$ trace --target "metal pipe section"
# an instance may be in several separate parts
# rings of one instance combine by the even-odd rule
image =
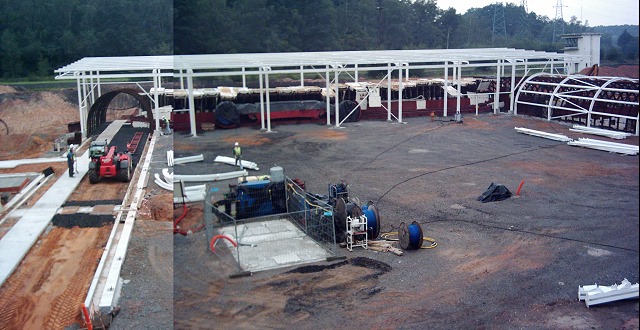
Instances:
[[[271,69],[267,67],[264,68],[265,74],[266,98],[266,103],[267,107],[266,111],[267,121],[267,128],[266,132],[271,132],[271,120],[270,97],[269,76],[269,72]]]
[[[188,96],[189,104],[190,124],[192,138],[197,136],[196,132],[195,109],[194,93],[193,76],[191,75],[187,75],[187,80]],[[187,73],[193,73],[193,70],[189,69]],[[159,126],[156,127],[159,129]]]
[[[339,115],[339,76],[340,72],[336,66],[334,86],[335,86],[334,104],[335,116],[335,127],[337,128],[341,127],[339,125],[339,120],[340,116]]]
[[[398,80],[398,122],[402,124],[402,112],[403,92],[403,71],[402,67],[403,63],[399,63],[398,66],[398,75],[399,73]]]
[[[153,99],[154,105],[154,115],[156,131],[160,130],[159,117],[159,104],[158,97],[159,81],[158,83],[159,77],[155,76],[154,76],[153,80],[154,90],[154,95]],[[153,70],[153,72],[157,74],[159,70],[155,69],[157,70]],[[190,124],[194,125],[194,122]]]
[[[391,78],[392,72],[391,65],[389,62],[387,70],[387,121],[391,121],[391,94],[392,89],[391,82]]]
[[[266,130],[265,125],[265,121],[264,96],[263,75],[261,72],[259,75],[259,81],[260,99],[260,103],[261,123],[261,129],[262,131]],[[260,70],[262,73],[262,68]]]
[[[326,84],[325,90],[326,110],[327,122],[327,126],[331,126],[331,122],[330,99],[329,94],[330,96],[330,74],[329,65],[326,65],[326,80],[325,78]]]
[[[501,70],[501,60],[497,60],[496,73],[496,86],[494,96],[494,114],[498,114],[499,112],[499,98],[501,75],[500,76]]]
[[[447,89],[448,83],[448,74],[449,70],[448,65],[448,61],[445,62],[444,81],[443,86],[444,91],[443,100],[443,117],[447,117],[448,113],[448,101],[447,103],[448,95]]]

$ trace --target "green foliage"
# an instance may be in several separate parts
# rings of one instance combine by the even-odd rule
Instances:
[[[523,8],[515,4],[494,4],[460,13],[451,8],[438,8],[436,0],[132,0],[58,0],[38,1],[0,0],[0,79],[51,78],[54,69],[88,56],[166,55],[171,54],[336,51],[343,50],[476,48],[481,47],[507,47],[549,51],[562,51],[562,43],[552,44],[553,21],[547,17],[525,12]],[[563,25],[566,33],[601,32],[602,58],[611,61],[638,63],[638,26],[598,27],[593,28],[573,17]],[[496,6],[503,6],[505,21],[506,35],[494,36],[492,24]]]

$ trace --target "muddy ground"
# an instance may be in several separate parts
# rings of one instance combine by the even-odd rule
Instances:
[[[575,137],[584,137],[569,130],[570,126],[532,118],[487,114],[465,117],[462,124],[446,120],[431,122],[430,118],[408,118],[406,124],[372,121],[346,124],[344,129],[331,129],[323,125],[274,125],[274,133],[264,133],[255,128],[207,131],[194,138],[179,134],[174,136],[175,158],[203,153],[206,161],[175,166],[175,174],[203,174],[233,171],[229,165],[212,163],[217,155],[230,156],[235,140],[242,144],[244,159],[257,162],[262,170],[250,174],[268,174],[270,166],[282,166],[289,177],[303,179],[308,191],[327,195],[327,185],[344,180],[350,184],[350,196],[377,203],[381,216],[382,232],[396,231],[400,223],[418,221],[425,235],[437,241],[437,248],[408,251],[402,256],[357,248],[352,252],[343,249],[346,260],[255,273],[250,277],[228,278],[237,271],[228,251],[208,252],[204,233],[174,237],[174,325],[176,329],[212,328],[312,328],[445,329],[449,328],[638,329],[638,299],[616,302],[589,308],[577,299],[578,286],[591,284],[612,285],[626,278],[633,283],[638,282],[639,254],[639,158],[570,146],[559,142],[517,133],[513,127],[523,127]],[[477,199],[492,182],[505,185],[515,196],[503,201],[482,204]],[[184,224],[197,225],[202,216],[196,211]],[[231,181],[219,182],[219,200]],[[638,145],[638,136],[620,142]],[[519,197],[514,193],[524,179]]]

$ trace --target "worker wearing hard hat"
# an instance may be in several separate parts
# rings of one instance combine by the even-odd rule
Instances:
[[[67,155],[67,161],[69,172],[69,177],[74,177],[74,163],[75,161],[74,146],[70,144]]]
[[[236,166],[240,165],[240,169],[243,170],[242,159],[241,161],[242,155],[242,151],[240,146],[238,142],[235,142],[233,150],[233,154],[235,158],[235,164]]]
[[[169,135],[171,133],[170,124],[169,120],[168,120],[165,115],[164,117],[163,115],[162,120],[165,126],[164,127],[164,133],[165,135]]]

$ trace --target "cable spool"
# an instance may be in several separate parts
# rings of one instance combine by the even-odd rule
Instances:
[[[422,247],[423,239],[423,233],[421,228],[419,224],[414,220],[408,227],[404,222],[400,223],[398,234],[400,247],[404,250],[410,250],[419,249]]]
[[[361,207],[362,214],[367,217],[367,221],[368,233],[369,239],[375,239],[379,237],[380,231],[380,222],[381,218],[377,209],[373,204],[368,204]]]

